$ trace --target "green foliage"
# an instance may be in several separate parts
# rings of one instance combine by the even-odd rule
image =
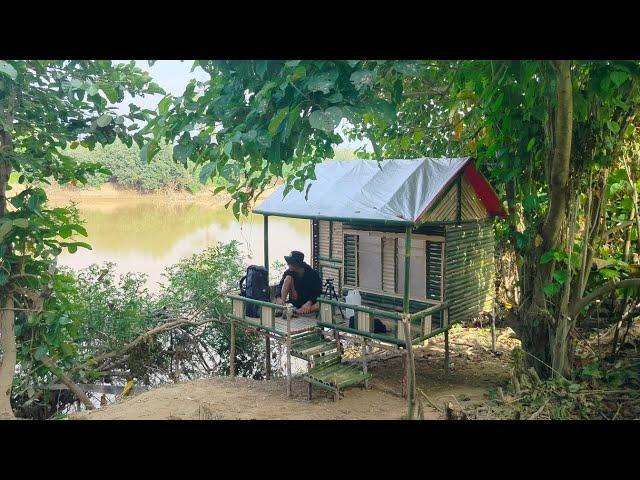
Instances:
[[[91,150],[98,144],[112,144],[117,138],[127,145],[131,145],[134,137],[142,144],[140,133],[133,133],[136,121],[146,120],[148,112],[133,106],[128,114],[118,115],[114,104],[123,101],[126,94],[133,96],[149,93],[164,93],[133,61],[126,64],[114,64],[108,60],[85,61],[49,60],[9,60],[0,62],[0,213],[2,237],[0,241],[0,295],[3,305],[12,297],[19,312],[33,312],[32,316],[20,313],[17,322],[30,321],[39,328],[33,334],[28,348],[21,346],[21,358],[29,357],[40,362],[48,353],[58,369],[66,357],[73,356],[73,349],[64,338],[73,321],[63,315],[63,310],[43,310],[48,302],[52,302],[51,289],[58,284],[55,274],[55,257],[65,249],[72,253],[79,248],[89,248],[87,244],[70,238],[76,234],[87,235],[70,208],[46,208],[46,193],[38,186],[55,181],[60,184],[86,182],[89,176],[105,172],[104,167],[94,162],[79,162],[67,155],[67,147],[83,146]],[[11,176],[14,172],[18,174],[17,182],[25,187],[19,194],[11,196]],[[8,409],[3,394],[1,409]],[[3,392],[10,385],[0,385]]]
[[[229,301],[223,295],[237,289],[238,281],[244,274],[245,268],[238,247],[238,242],[234,241],[227,244],[222,244],[182,260],[174,266],[168,268],[163,275],[165,279],[156,303],[158,309],[167,312],[179,310],[182,315],[199,315],[208,318],[224,318],[230,311]],[[259,336],[248,334],[241,329],[236,329],[236,348],[238,355],[236,362],[236,371],[238,375],[254,378],[263,378],[263,346]],[[198,339],[212,352],[216,365],[216,373],[226,376],[229,372],[230,324],[214,322],[207,325],[198,334]]]
[[[203,178],[224,178],[222,185],[232,196],[234,214],[247,213],[249,200],[279,177],[286,179],[287,191],[293,188],[302,191],[305,179],[314,178],[314,165],[324,159],[333,157],[333,145],[342,141],[335,129],[343,118],[355,123],[376,121],[381,125],[390,126],[396,122],[396,109],[393,102],[378,95],[376,87],[390,75],[397,79],[405,75],[400,65],[407,62],[365,61],[260,61],[198,61],[194,63],[210,75],[210,80],[203,83],[191,82],[180,97],[163,99],[159,114],[143,131],[150,149],[162,139],[175,142],[182,156],[203,167]],[[380,74],[379,69],[383,69],[388,75]]]
[[[97,148],[92,151],[81,147],[71,151],[69,155],[81,164],[94,162],[106,167],[109,173],[98,173],[89,177],[86,185],[97,186],[108,181],[120,186],[137,189],[146,192],[164,189],[186,190],[193,191],[197,181],[197,174],[193,165],[187,166],[174,162],[171,146],[163,146],[152,162],[140,159],[140,149],[135,145],[129,148],[118,140],[112,144]]]
[[[159,291],[151,294],[146,286],[146,275],[138,273],[116,274],[114,263],[92,265],[76,272],[68,268],[53,275],[54,282],[42,313],[20,313],[16,320],[19,374],[15,379],[14,402],[18,404],[48,392],[42,388],[52,380],[51,374],[39,361],[46,356],[52,359],[60,371],[64,371],[78,382],[89,383],[100,379],[110,372],[94,370],[100,365],[94,359],[118,351],[150,329],[181,318],[192,318],[196,321],[211,319],[220,320],[198,326],[187,326],[157,334],[123,355],[115,357],[111,365],[126,376],[148,384],[155,384],[173,380],[174,359],[180,358],[180,371],[187,378],[213,374],[224,375],[229,374],[229,325],[225,320],[230,307],[223,295],[237,287],[237,281],[244,273],[243,260],[236,241],[216,246],[187,258],[166,269]],[[260,338],[238,329],[236,340],[236,371],[238,375],[263,379],[263,345]]]
[[[72,302],[82,310],[83,322],[79,327],[78,340],[84,355],[93,355],[101,351],[113,351],[136,338],[139,334],[152,326],[154,322],[153,312],[156,308],[153,298],[146,287],[147,275],[138,273],[127,273],[118,277],[115,272],[113,263],[106,263],[102,265],[92,265],[75,273],[69,270],[65,273],[69,276],[75,275],[76,291]]]

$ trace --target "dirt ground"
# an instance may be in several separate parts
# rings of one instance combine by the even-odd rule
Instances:
[[[330,393],[315,388],[312,402],[306,401],[306,384],[299,376],[293,379],[293,398],[286,399],[284,378],[262,381],[240,378],[216,377],[163,386],[116,402],[96,410],[70,415],[70,419],[266,419],[401,419],[406,412],[406,400],[402,398],[402,360],[397,351],[389,352],[375,352],[369,364],[369,370],[373,375],[369,390],[354,388],[348,389],[340,401],[334,402]],[[444,340],[442,335],[430,341],[427,347],[415,348],[417,386],[437,408],[424,401],[425,419],[443,419],[443,407],[449,401],[466,409],[471,409],[482,404],[488,396],[488,389],[504,383],[509,377],[509,351],[520,342],[511,337],[509,329],[499,331],[497,349],[501,355],[497,356],[490,352],[490,335],[488,329],[470,328],[456,328],[451,331],[450,339],[451,349],[450,374],[444,373]]]

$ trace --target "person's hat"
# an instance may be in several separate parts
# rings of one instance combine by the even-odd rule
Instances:
[[[290,265],[301,266],[302,266],[304,258],[304,254],[302,252],[298,251],[292,251],[290,255],[288,256],[284,256],[286,263]]]

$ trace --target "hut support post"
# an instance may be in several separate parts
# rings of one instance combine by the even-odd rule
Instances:
[[[444,334],[445,352],[445,366],[444,364],[446,374],[449,374],[449,330],[445,330]]]
[[[491,319],[491,333],[492,349],[492,353],[496,354],[496,336],[495,315],[495,307],[494,307],[492,312]]]
[[[286,385],[287,391],[287,397],[291,397],[292,390],[291,367],[291,328],[292,308],[287,306],[286,313],[286,317],[287,321],[286,328],[286,339],[287,355],[286,359],[287,379]]]
[[[407,379],[407,391],[408,402],[407,419],[411,420],[413,417],[415,402],[415,366],[413,354],[413,349],[411,333],[411,319],[409,309],[410,268],[411,248],[411,236],[412,230],[411,226],[407,226],[405,233],[405,255],[404,274],[403,297],[403,316],[402,321],[404,332],[404,337],[406,348],[406,355],[407,359],[406,364],[405,375]]]
[[[268,216],[264,214],[263,219],[263,224],[264,230],[263,234],[264,248],[264,266],[267,271],[268,276],[269,274],[269,265],[268,242]],[[268,381],[271,377],[271,344],[269,336],[265,336],[265,376]]]
[[[367,358],[367,339],[365,338],[363,339],[362,348],[362,365],[363,371],[365,375],[368,373]],[[365,390],[369,388],[368,382],[368,379],[365,379],[364,386]]]
[[[235,377],[235,354],[236,332],[236,322],[232,318],[230,328],[230,351],[229,355],[230,375],[232,378]]]
[[[402,369],[403,373],[402,380],[402,397],[406,399],[407,397],[408,399],[407,390],[407,379],[408,381],[407,374],[407,350],[403,348],[401,356],[402,362]]]

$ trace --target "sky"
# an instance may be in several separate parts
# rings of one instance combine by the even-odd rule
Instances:
[[[150,67],[147,60],[136,60],[136,64],[144,70],[148,71],[152,79],[166,91],[174,96],[181,96],[186,86],[190,79],[194,78],[198,81],[206,81],[209,77],[202,69],[198,67],[192,72],[190,72],[193,60],[158,60],[154,65]],[[118,107],[119,113],[123,114],[128,112],[128,107],[129,103],[133,103],[143,108],[154,110],[159,102],[163,97],[158,94],[141,97],[133,98],[127,95],[124,100]],[[343,143],[337,146],[340,148],[347,148],[353,150],[364,144],[370,152],[372,150],[370,142],[351,142],[345,139],[341,129],[345,122],[344,118],[337,131],[343,138]],[[130,60],[117,60],[117,62],[127,62]]]

